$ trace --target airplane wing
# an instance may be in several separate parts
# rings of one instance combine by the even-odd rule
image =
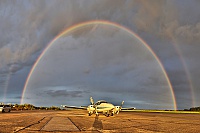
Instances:
[[[132,110],[137,109],[134,107],[131,107],[127,108],[121,108],[121,111]]]
[[[87,110],[87,106],[79,106],[81,107],[74,106],[62,105],[60,105],[64,108],[69,109],[78,109]]]

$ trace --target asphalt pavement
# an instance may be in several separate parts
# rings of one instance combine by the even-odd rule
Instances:
[[[63,133],[63,132],[84,133],[96,133],[100,132],[107,133],[119,133],[117,132],[124,133],[152,133],[156,132],[158,133],[162,132],[171,133],[181,133],[185,132],[190,133],[200,133],[200,114],[190,114],[168,113],[160,113],[138,112],[121,112],[117,115],[111,116],[112,117],[107,117],[101,114],[98,117],[94,115],[88,117],[87,111],[82,110],[60,111],[52,111],[38,110],[36,111],[16,111],[9,113],[0,113],[0,133],[35,133],[33,132],[40,133],[58,132]]]

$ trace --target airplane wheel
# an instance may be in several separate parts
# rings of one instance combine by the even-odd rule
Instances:
[[[8,110],[9,113],[11,110]]]
[[[115,114],[111,113],[111,117],[112,116]]]
[[[2,114],[3,113],[6,111],[2,110]]]
[[[89,116],[91,116],[91,113],[88,113]]]

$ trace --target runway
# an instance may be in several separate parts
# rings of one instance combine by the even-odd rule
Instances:
[[[38,110],[36,111],[16,111],[9,113],[0,113],[0,133],[12,133],[10,132],[19,133],[42,133],[57,132],[61,133],[65,132],[82,133],[97,133],[101,132],[106,133],[116,133],[120,132],[135,133],[152,133],[156,132],[160,133],[164,132],[171,133],[183,132],[194,133],[200,133],[200,114],[189,114],[167,113],[160,113],[138,112],[121,112],[117,115],[109,117],[107,117],[101,114],[97,117],[95,115],[89,116],[87,115],[87,111],[80,110],[66,111],[52,111]]]

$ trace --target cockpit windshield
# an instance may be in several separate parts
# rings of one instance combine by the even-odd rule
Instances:
[[[96,105],[100,105],[102,103],[108,103],[104,100],[99,100],[101,101],[98,101],[94,104]]]

